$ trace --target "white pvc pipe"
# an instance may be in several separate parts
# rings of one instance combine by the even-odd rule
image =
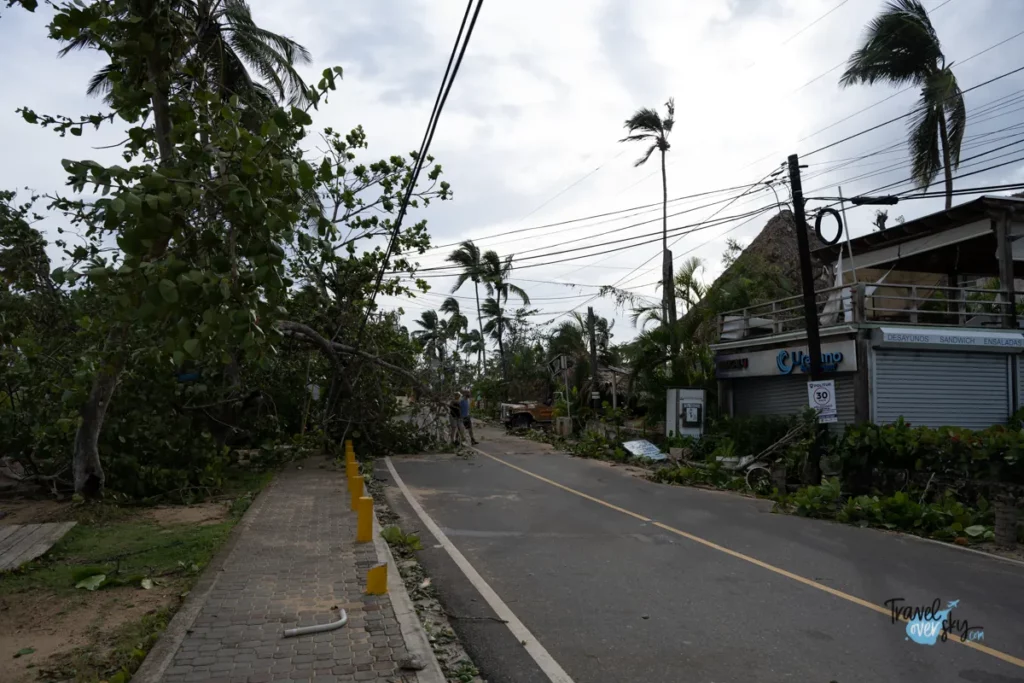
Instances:
[[[288,629],[284,631],[284,637],[290,637],[309,634],[331,631],[345,626],[347,622],[347,612],[343,609],[339,608],[340,615],[340,619],[334,622],[318,625]]]

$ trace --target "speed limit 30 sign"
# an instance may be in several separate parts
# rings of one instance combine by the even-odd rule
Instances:
[[[818,411],[818,419],[820,423],[834,423],[838,422],[834,380],[827,380],[823,381],[808,381],[808,396],[809,406]]]

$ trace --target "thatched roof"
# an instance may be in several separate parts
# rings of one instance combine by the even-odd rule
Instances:
[[[754,263],[760,261],[776,268],[778,274],[777,283],[787,296],[801,293],[801,277],[795,220],[790,210],[783,210],[769,220],[760,232],[729,267],[713,282],[702,301],[682,317],[683,321],[703,310],[710,301],[715,301],[718,293],[736,279],[751,271]],[[832,286],[833,282],[829,264],[815,262],[815,288],[819,289]],[[711,341],[717,341],[717,323],[710,329],[701,329],[700,336]],[[813,260],[813,251],[823,245],[811,228],[808,235]]]

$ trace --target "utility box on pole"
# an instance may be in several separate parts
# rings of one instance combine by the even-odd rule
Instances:
[[[666,393],[666,436],[690,436],[696,438],[701,437],[703,433],[706,404],[706,393],[704,389],[684,388],[669,388]]]

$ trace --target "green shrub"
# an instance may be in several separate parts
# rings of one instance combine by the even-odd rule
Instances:
[[[788,497],[787,501],[798,515],[807,517],[824,518],[831,518],[836,516],[836,508],[841,496],[841,489],[839,479],[834,477],[820,486],[811,486],[800,489]]]

